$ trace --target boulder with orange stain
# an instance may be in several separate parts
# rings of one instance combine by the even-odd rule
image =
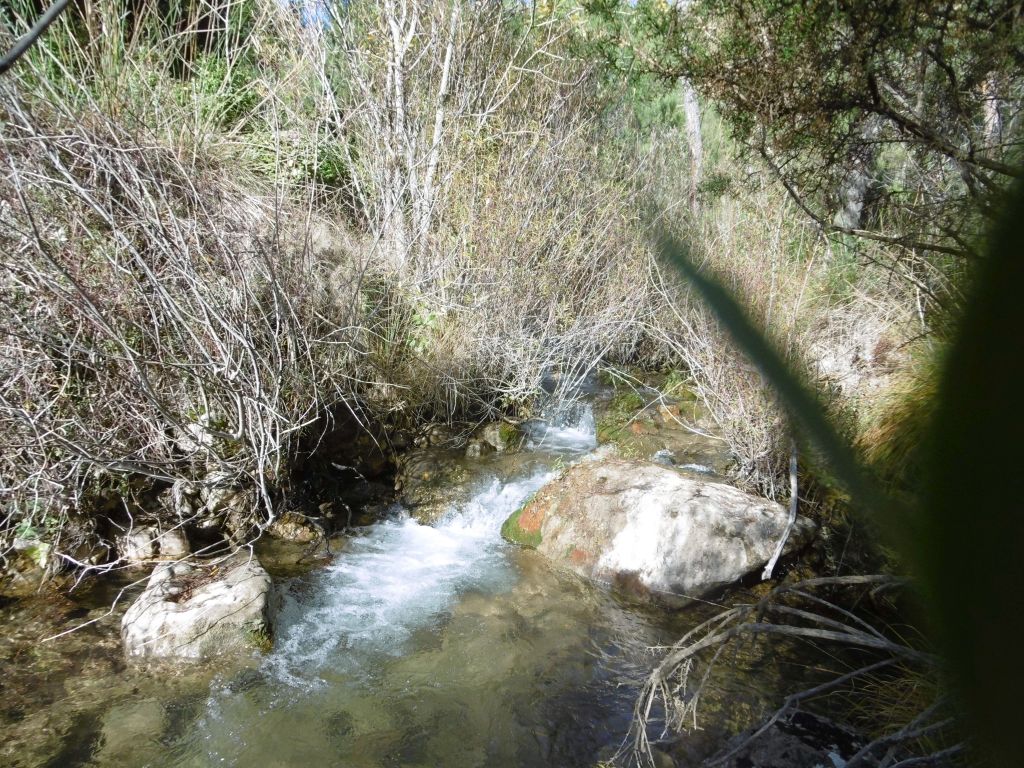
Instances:
[[[505,522],[501,532],[506,539],[535,549],[553,561],[584,576],[674,606],[731,583],[764,566],[772,554],[787,525],[787,511],[777,503],[744,492],[729,485],[683,474],[650,462],[615,459],[604,459],[577,464],[539,491]],[[805,542],[814,530],[811,521],[799,517],[787,543],[790,549]]]

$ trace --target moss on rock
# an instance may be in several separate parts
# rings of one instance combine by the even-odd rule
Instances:
[[[273,649],[273,635],[269,626],[264,623],[255,624],[246,630],[246,639],[248,643],[262,654],[269,654]]]
[[[619,392],[613,398],[602,410],[597,419],[597,435],[599,443],[617,442],[625,435],[626,429],[630,422],[644,407],[644,401],[639,394],[631,390]]]
[[[509,542],[530,548],[535,548],[539,546],[543,539],[539,528],[535,530],[526,530],[520,524],[520,520],[523,513],[533,500],[528,500],[525,504],[510,515],[503,524],[501,528],[501,536]]]
[[[523,433],[518,426],[505,422],[501,422],[498,428],[499,437],[505,445],[507,450],[516,450],[521,447],[524,437]]]

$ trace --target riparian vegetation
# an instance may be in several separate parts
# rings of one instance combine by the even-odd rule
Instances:
[[[785,498],[793,435],[764,377],[729,344],[714,316],[658,257],[651,234],[661,228],[687,244],[695,262],[726,285],[803,378],[822,392],[836,421],[901,485],[912,456],[892,443],[911,444],[935,359],[959,307],[969,266],[1019,160],[1021,25],[1013,3],[682,3],[427,3],[283,3],[272,0],[192,0],[181,3],[116,2],[74,5],[0,82],[0,306],[0,555],[22,539],[37,539],[51,568],[107,568],[88,543],[133,493],[183,481],[249,487],[259,498],[247,526],[255,535],[276,516],[296,452],[343,410],[369,421],[411,424],[527,414],[545,375],[557,370],[568,385],[591,371],[631,367],[676,372],[709,408],[736,457],[736,482]],[[14,1],[0,16],[2,46],[26,29],[36,4]]]

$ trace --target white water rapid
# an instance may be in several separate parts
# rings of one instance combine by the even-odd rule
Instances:
[[[320,575],[316,595],[288,592],[277,620],[275,648],[265,665],[283,681],[293,685],[315,685],[322,682],[321,671],[337,674],[339,667],[357,676],[363,654],[403,655],[409,635],[436,620],[459,595],[468,590],[496,593],[515,581],[507,559],[506,544],[500,539],[500,526],[525,500],[555,475],[548,469],[506,482],[495,479],[472,496],[464,505],[454,506],[433,526],[423,525],[402,511],[394,518],[370,526],[364,535],[355,538]],[[538,421],[531,430],[529,447],[574,457],[596,447],[593,412],[588,404],[557,414],[552,423]]]
[[[460,593],[470,589],[497,592],[514,579],[499,532],[501,523],[552,476],[551,472],[542,472],[504,484],[496,480],[473,496],[463,508],[453,509],[434,526],[423,525],[403,513],[395,519],[372,525],[366,534],[351,541],[350,546],[321,573],[316,595],[289,592],[277,622],[277,643],[266,665],[283,680],[294,685],[318,684],[325,669],[334,675],[340,667],[358,675],[357,666],[370,654],[403,655],[411,633],[435,621]]]
[[[551,754],[588,755],[609,737],[603,728],[576,730],[570,724],[583,710],[595,721],[610,716],[619,732],[628,705],[585,650],[595,642],[596,625],[610,616],[602,599],[578,579],[557,576],[539,560],[502,541],[501,523],[555,474],[555,467],[583,456],[597,446],[590,406],[577,406],[528,425],[528,442],[519,473],[509,479],[478,480],[468,501],[453,505],[435,525],[422,525],[400,509],[346,541],[330,565],[285,585],[275,622],[275,650],[250,672],[214,683],[202,711],[177,745],[178,765],[487,765],[506,764],[547,765]],[[323,762],[326,755],[344,755],[342,762]],[[614,610],[615,620],[633,622]]]

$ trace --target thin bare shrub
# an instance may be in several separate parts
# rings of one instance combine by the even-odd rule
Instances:
[[[368,236],[367,262],[373,279],[388,284],[393,306],[380,312],[392,321],[375,336],[382,378],[401,387],[401,406],[435,419],[521,407],[535,394],[544,373],[567,372],[566,387],[605,357],[633,357],[652,307],[651,254],[634,216],[637,200],[634,187],[611,180],[596,149],[602,138],[594,64],[572,50],[572,12],[499,4],[433,4],[410,0],[403,3],[337,8],[330,29],[322,35],[324,89],[332,96],[349,140],[343,147],[352,172],[352,187]]]
[[[702,700],[711,695],[715,669],[742,647],[746,656],[776,653],[776,644],[793,642],[809,644],[817,654],[824,650],[845,668],[797,691],[790,692],[769,716],[704,764],[711,766],[724,764],[794,712],[820,707],[828,697],[844,697],[847,707],[879,706],[879,687],[889,691],[899,686],[923,684],[934,698],[924,699],[916,693],[902,710],[895,701],[887,709],[888,722],[880,721],[877,711],[870,719],[873,733],[844,764],[851,766],[940,764],[964,752],[955,716],[943,691],[932,684],[938,675],[939,657],[919,648],[881,621],[869,620],[852,609],[851,591],[860,593],[859,600],[885,599],[883,593],[904,588],[903,581],[889,576],[846,576],[808,579],[780,585],[755,602],[736,605],[693,628],[665,652],[643,686],[635,708],[630,736],[621,752],[637,764],[653,764],[651,740],[699,728]]]
[[[0,341],[0,462],[3,551],[20,535],[47,536],[62,560],[80,565],[72,541],[61,541],[68,518],[86,513],[111,489],[127,497],[125,484],[143,479],[166,485],[179,480],[257,490],[246,524],[261,529],[274,519],[273,491],[281,481],[298,434],[326,409],[349,396],[354,353],[347,330],[352,324],[351,290],[330,279],[340,267],[316,256],[307,239],[309,213],[301,208],[302,198],[224,167],[225,152],[206,136],[231,136],[211,104],[226,102],[217,89],[231,89],[231,68],[241,60],[230,25],[213,96],[197,86],[195,76],[171,77],[172,66],[194,64],[177,43],[191,39],[189,28],[158,39],[159,17],[103,15],[67,19],[0,86],[2,179],[0,183],[0,241],[5,252],[0,279],[0,298],[6,317]],[[78,35],[72,25],[96,22],[114,39]]]
[[[689,245],[692,260],[730,291],[795,370],[825,396],[844,427],[854,432],[860,428],[860,417],[880,395],[890,374],[904,365],[906,343],[927,329],[930,320],[916,298],[921,294],[913,282],[893,278],[883,258],[884,246],[860,244],[855,253],[827,240],[764,169],[753,165],[738,167],[712,109],[705,113],[705,141],[716,161],[705,174],[715,179],[694,208],[681,214],[667,205],[658,222]],[[648,332],[665,351],[668,365],[681,367],[689,374],[692,387],[715,418],[736,459],[736,479],[772,497],[784,496],[792,434],[768,383],[753,364],[744,358],[721,330],[713,313],[668,271],[658,270],[659,303]],[[682,199],[673,175],[663,171],[651,182],[663,200]]]

